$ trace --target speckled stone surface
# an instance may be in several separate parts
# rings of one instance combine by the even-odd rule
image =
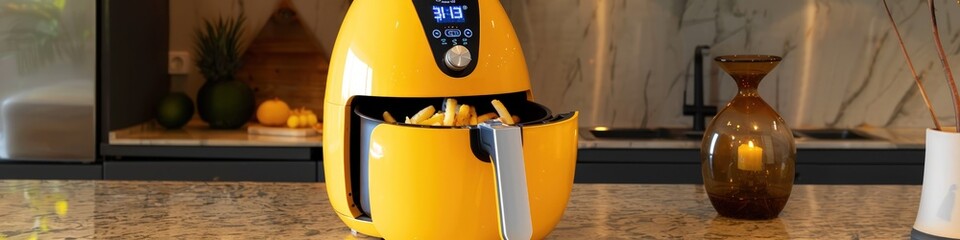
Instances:
[[[33,236],[43,239],[305,239],[358,239],[335,216],[327,201],[324,185],[320,183],[270,183],[79,181],[34,181],[0,180],[0,239],[27,239]],[[908,237],[915,216],[920,186],[844,186],[806,185],[796,186],[786,208],[778,219],[766,221],[743,221],[718,217],[700,185],[577,184],[563,219],[548,238],[556,239],[904,239]]]

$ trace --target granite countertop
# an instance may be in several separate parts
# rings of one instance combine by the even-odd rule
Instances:
[[[90,239],[209,239],[213,238],[358,239],[336,217],[328,202],[323,183],[178,182],[1,180],[0,188],[0,239],[62,239],[67,238]],[[716,238],[777,239],[904,239],[908,237],[914,220],[920,193],[920,186],[878,185],[849,186],[809,185],[796,186],[786,207],[779,219],[764,221],[744,221],[718,217],[700,185],[576,184],[562,221],[548,238],[553,239],[642,239],[657,238],[712,239]]]
[[[866,140],[825,140],[803,137],[795,138],[797,149],[923,149],[925,140],[925,128],[895,128],[861,127],[853,130],[875,138]],[[581,128],[579,132],[581,137],[577,148],[584,149],[602,149],[606,148],[627,149],[699,149],[701,144],[700,140],[666,140],[660,139],[640,140],[603,139],[594,137],[589,128]]]

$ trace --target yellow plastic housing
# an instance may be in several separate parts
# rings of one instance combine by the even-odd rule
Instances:
[[[479,53],[473,53],[478,64],[470,75],[460,78],[453,78],[441,72],[435,60],[422,25],[411,0],[356,0],[349,9],[342,25],[333,50],[329,70],[325,97],[328,104],[348,105],[351,96],[426,97],[476,96],[528,91],[530,87],[527,67],[513,27],[498,0],[478,0],[481,14]]]
[[[395,151],[414,151],[385,156],[421,167],[417,168],[406,165],[390,170],[381,170],[372,174],[377,179],[407,173],[419,175],[438,174],[458,177],[460,184],[469,184],[471,188],[449,185],[422,186],[404,185],[423,180],[418,178],[398,179],[395,184],[380,185],[371,193],[375,199],[382,194],[392,195],[391,189],[407,191],[409,195],[439,197],[437,191],[445,192],[444,198],[457,195],[462,202],[443,204],[443,210],[477,214],[476,225],[458,224],[456,229],[425,229],[415,224],[419,218],[432,219],[434,209],[425,209],[423,203],[410,204],[410,199],[393,202],[382,199],[371,204],[386,215],[374,217],[374,222],[357,219],[362,215],[353,199],[351,172],[350,153],[350,140],[356,136],[350,136],[351,124],[351,100],[356,96],[411,97],[452,97],[489,95],[524,92],[532,99],[527,68],[515,30],[498,0],[477,0],[480,10],[479,53],[473,53],[477,66],[470,75],[458,79],[442,73],[435,60],[419,17],[411,0],[355,0],[346,15],[333,50],[328,75],[324,106],[323,163],[329,201],[341,220],[352,229],[369,236],[411,236],[415,233],[457,232],[456,238],[496,234],[496,215],[491,166],[463,153],[469,150],[467,130],[400,127],[378,129],[381,147]],[[544,237],[556,223],[564,209],[572,185],[576,151],[576,117],[561,122],[524,128],[524,144],[531,204],[534,217],[535,236]],[[407,216],[401,220],[389,220],[391,208],[397,211],[421,209],[416,216]],[[454,214],[444,214],[442,222],[470,222]],[[450,146],[443,152],[455,153],[454,158],[437,155],[436,146]],[[425,163],[442,159],[453,164],[424,167]],[[419,149],[398,147],[423,141]],[[471,208],[463,201],[475,203],[476,208]],[[391,131],[397,131],[396,135],[384,135]],[[494,227],[493,232],[482,226]],[[475,231],[478,235],[464,234]],[[391,233],[382,235],[380,230]]]
[[[381,235],[388,238],[403,239],[499,239],[497,201],[493,173],[494,169],[491,162],[478,159],[471,150],[469,129],[424,128],[381,123],[372,131],[369,152],[370,160],[370,201],[374,224]],[[522,128],[524,159],[533,230],[533,239],[543,239],[559,221],[566,206],[572,188],[577,152],[577,115],[571,118],[550,123]]]

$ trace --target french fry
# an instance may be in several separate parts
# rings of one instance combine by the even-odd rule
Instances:
[[[505,123],[503,124],[511,125],[515,124],[515,123],[512,118],[507,109],[499,100],[494,99],[490,102],[496,110],[498,114],[500,117],[501,122]]]
[[[457,104],[457,100],[456,100],[452,98],[448,98],[446,99],[445,110],[445,115],[443,120],[442,123],[443,126],[452,126],[455,124],[456,120]]]
[[[503,103],[495,99],[490,102],[496,111],[487,113],[479,116],[475,107],[465,104],[457,105],[457,100],[453,98],[445,99],[442,111],[438,111],[433,105],[428,106],[419,111],[411,117],[405,117],[404,124],[412,124],[430,126],[469,126],[474,125],[493,119],[498,119],[504,124],[511,125],[521,122],[520,116],[511,115]],[[396,123],[396,119],[387,111],[384,111],[383,116],[384,121],[388,123]],[[295,109],[301,111],[309,111],[305,109]]]
[[[463,104],[464,105],[460,105],[456,114],[455,126],[463,126],[469,124],[469,121],[471,117],[470,112],[471,107],[469,105]]]
[[[477,123],[481,123],[488,120],[495,118],[498,118],[498,116],[496,113],[490,112],[492,113],[487,113],[483,115],[477,117]]]
[[[388,123],[396,123],[396,121],[394,117],[387,111],[384,111],[383,114],[383,120]]]
[[[477,119],[478,120],[476,111],[475,107],[471,106],[470,109],[470,118],[469,125],[477,125],[478,123]]]
[[[432,116],[433,116],[436,111],[432,104],[429,106],[421,110],[412,117],[411,116],[411,120],[412,124],[418,124],[423,121],[428,119]]]
[[[445,118],[444,113],[437,113],[433,115],[433,116],[426,120],[422,121],[416,124],[423,125],[433,125],[434,123],[438,123],[442,124],[443,119]]]

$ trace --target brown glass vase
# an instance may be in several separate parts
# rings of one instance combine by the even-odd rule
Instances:
[[[701,148],[702,174],[706,191],[712,204],[719,214],[726,217],[741,219],[769,219],[776,218],[782,210],[790,196],[795,174],[795,163],[796,149],[792,132],[781,117],[759,96],[757,88],[763,77],[779,64],[781,57],[764,55],[732,55],[716,57],[715,62],[736,81],[740,92],[713,119],[704,133]]]

